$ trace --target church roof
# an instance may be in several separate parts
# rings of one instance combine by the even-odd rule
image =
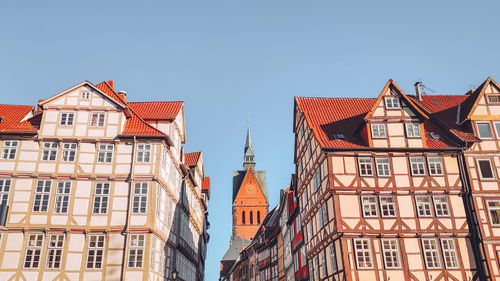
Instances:
[[[233,203],[241,187],[241,185],[247,173],[252,172],[255,176],[258,182],[260,188],[265,197],[267,202],[269,202],[268,193],[267,180],[265,171],[255,171],[251,169],[247,169],[249,170],[244,170],[234,171],[233,176],[233,199],[232,197]]]
[[[231,241],[229,249],[226,252],[222,259],[222,261],[229,260],[236,260],[238,257],[241,251],[245,249],[251,242],[251,240],[247,240],[239,236],[237,236]]]

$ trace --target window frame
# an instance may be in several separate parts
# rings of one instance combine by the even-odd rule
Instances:
[[[90,234],[88,239],[86,265],[85,264],[86,269],[94,270],[98,270],[103,268],[104,261],[105,257],[105,252],[106,242],[105,235],[101,234]],[[89,267],[89,260],[92,256],[92,267]],[[100,259],[100,263],[98,267],[96,266],[97,262],[99,255]],[[94,251],[94,254],[90,255],[90,251]],[[92,237],[95,237],[95,242],[92,241]],[[91,246],[92,244],[90,243],[95,243],[95,246]],[[102,243],[102,246],[100,246],[100,243]],[[100,256],[99,254],[99,250],[100,252]]]
[[[9,196],[11,188],[12,183],[12,179],[10,178],[0,178],[0,204],[8,205],[9,203]]]
[[[421,138],[421,132],[420,123],[414,122],[406,122],[405,124],[405,128],[406,138],[412,139],[416,139]],[[410,133],[411,131],[411,135]],[[416,133],[418,134],[415,134]]]
[[[363,270],[372,269],[374,268],[373,260],[373,256],[371,244],[371,240],[367,238],[357,238],[353,239],[353,247],[355,255],[356,268],[359,270]],[[363,259],[362,263],[369,263],[369,266],[363,265],[365,266],[361,266],[360,261],[360,252],[363,253],[362,259]],[[360,242],[365,245],[359,245],[363,248],[358,250],[357,243]],[[367,246],[366,248],[364,247]]]
[[[386,110],[398,110],[402,108],[401,106],[401,102],[399,98],[397,97],[387,96],[389,97],[384,97],[384,106]],[[386,101],[391,100],[391,105],[389,108],[389,103]],[[397,100],[397,105],[396,107],[394,101]]]
[[[114,144],[100,144],[98,150],[97,164],[98,163],[102,163],[106,164],[113,163],[114,152],[114,148],[115,148]]]
[[[372,157],[358,157],[358,165],[359,175],[362,176],[366,177],[370,177],[374,176],[373,165],[373,161]],[[368,162],[362,163],[362,161],[370,161]],[[365,170],[363,173],[363,165]],[[367,173],[368,171],[368,166],[369,168],[369,173]]]
[[[392,218],[397,217],[396,202],[394,196],[388,196],[384,195],[378,197],[379,201],[379,205],[381,217],[384,218]],[[387,211],[390,213],[392,212],[393,214],[384,215],[384,209],[385,205],[387,207]],[[393,201],[391,202],[389,202],[387,201],[383,203],[382,200],[384,199],[389,199]]]
[[[422,238],[421,241],[422,250],[422,254],[424,259],[425,268],[428,270],[442,269],[441,258],[439,251],[439,246],[436,238]],[[429,242],[430,247],[431,243],[430,242],[433,242],[435,246],[435,248],[431,249],[432,248],[426,249],[426,247],[425,242]],[[431,254],[430,258],[432,258],[432,262],[433,262],[432,266],[429,266],[427,254]]]
[[[410,171],[412,176],[425,176],[427,175],[426,168],[426,164],[425,157],[423,156],[411,156],[409,157]],[[413,164],[417,164],[418,166],[422,165],[422,167],[423,173],[415,173],[414,171]],[[422,162],[418,161],[415,161],[415,159],[422,159]],[[418,170],[421,167],[417,167]]]
[[[401,261],[398,239],[394,238],[385,238],[381,239],[381,248],[384,265],[385,269],[400,269],[402,268]],[[391,247],[390,248],[386,248],[384,242],[389,242],[389,244],[394,243],[393,245],[387,245]],[[387,262],[389,257],[389,260],[393,263],[393,266],[388,266]],[[395,267],[394,265],[395,263],[396,265]],[[392,247],[395,246],[395,248]]]
[[[491,127],[491,123],[488,121],[477,121],[475,122],[477,133],[478,138],[483,139],[487,139],[485,140],[492,139],[493,139],[493,131]],[[491,136],[489,137],[483,137],[481,136],[479,126],[481,124],[486,124],[488,125]]]
[[[433,195],[432,198],[434,206],[434,210],[436,218],[437,217],[449,217],[451,216],[449,203],[448,199],[446,195]],[[442,199],[443,197],[445,201],[437,202],[438,200],[436,199]],[[446,214],[442,214],[443,210],[446,210]]]
[[[496,138],[499,139],[500,139],[500,121],[493,121],[493,125],[494,131],[496,135]],[[497,126],[497,125],[499,125],[498,129]]]
[[[109,182],[96,182],[94,186],[93,202],[92,207],[92,214],[99,215],[101,215],[108,214],[109,200],[111,185]],[[106,189],[107,187],[107,193],[103,193]],[[97,203],[96,199],[98,198],[100,199]],[[105,205],[104,209],[103,207],[103,201]],[[98,204],[97,210],[96,208],[96,204]],[[97,191],[100,190],[99,194]],[[97,212],[95,211],[98,210]]]
[[[86,101],[90,100],[90,92],[88,91],[84,92],[80,92],[80,100],[84,100]]]
[[[77,143],[63,143],[63,144],[61,147],[61,162],[65,162],[70,163],[75,162],[77,153],[78,145]]]
[[[132,209],[132,214],[146,214],[148,210],[148,203],[149,187],[149,183],[147,182],[134,182],[133,198]]]
[[[54,205],[53,212],[55,214],[67,214],[69,210],[70,199],[71,193],[71,185],[72,185],[71,181],[58,181],[57,184],[55,195]],[[66,211],[63,211],[65,207]]]
[[[495,170],[493,166],[492,167],[492,163],[491,159],[487,158],[480,158],[476,159],[476,165],[480,181],[481,180],[496,180]],[[489,162],[489,166],[492,174],[492,177],[490,178],[484,177],[482,173],[481,168],[479,164],[480,161],[487,161]]]
[[[23,262],[23,268],[26,269],[39,269],[40,267],[41,258],[43,253],[44,235],[45,234],[38,233],[28,234],[28,238],[26,241],[26,245],[25,254]],[[36,245],[32,246],[30,244],[32,241],[31,237],[35,237],[34,244]],[[29,250],[33,251],[31,255],[29,255],[28,256],[28,251],[31,251]],[[35,258],[38,254],[38,260],[36,261],[35,262]],[[29,256],[31,257],[29,261],[27,260]],[[27,263],[31,264],[29,265],[31,266],[26,266]],[[36,266],[33,266],[34,263],[36,263]]]
[[[365,218],[378,218],[378,213],[377,200],[376,196],[371,195],[369,196],[361,196],[361,205],[362,217]],[[370,208],[370,214],[367,215],[366,213],[365,206],[371,207]],[[373,202],[368,202],[368,204],[365,204],[365,199],[369,200],[373,199]],[[375,213],[376,214],[372,214],[373,209],[371,208],[374,207]]]
[[[59,125],[61,126],[65,126],[69,127],[74,125],[75,123],[75,113],[73,112],[61,112],[60,114],[59,121]],[[71,119],[71,124],[69,124],[70,122],[69,122],[70,120]],[[70,118],[69,119],[70,115],[72,117]]]
[[[43,142],[42,144],[42,148],[40,157],[40,161],[47,162],[55,162],[57,159],[59,147],[59,142],[55,141],[57,142]]]
[[[137,148],[136,159],[137,163],[149,163],[151,162],[151,158],[152,152],[151,154],[152,149],[152,145],[149,143],[139,143],[141,144],[137,144]]]
[[[64,246],[65,240],[65,235],[63,234],[51,234],[49,237],[49,241],[47,247],[47,256],[45,269],[54,270],[61,269]],[[54,245],[51,243],[55,242],[56,244]],[[55,241],[53,241],[53,238],[55,238]]]
[[[371,135],[373,139],[385,139],[387,138],[387,134],[386,125],[385,123],[370,123],[370,127]],[[375,134],[375,132],[374,128],[377,127],[377,134]],[[383,130],[383,137],[380,130],[380,129],[381,127]]]
[[[376,157],[375,160],[375,165],[378,177],[391,177],[391,170],[390,161],[388,157]],[[387,171],[388,173],[389,174],[381,173],[380,172],[379,165],[381,165],[382,171]],[[379,161],[387,161],[387,163],[379,163]]]
[[[497,200],[486,200],[486,205],[488,209],[488,216],[490,223],[491,226],[494,227],[500,227],[500,199],[495,199]],[[498,216],[498,223],[494,223],[492,217],[491,213],[492,209],[494,211],[498,211],[499,215]],[[498,206],[496,206],[490,207],[490,202],[497,202],[498,204]]]
[[[52,180],[37,180],[34,193],[33,202],[32,212],[37,213],[45,213],[49,211],[50,200],[52,188]],[[37,205],[37,197],[39,197],[38,201],[39,201]],[[48,185],[47,187],[47,183],[49,183]],[[39,184],[42,183],[42,185]]]
[[[417,209],[417,216],[420,217],[426,218],[431,217],[433,217],[433,212],[432,214],[433,206],[433,205],[431,197],[428,195],[416,195],[415,198],[415,205]],[[424,211],[427,209],[429,212],[429,214],[423,214],[423,216],[420,212],[420,206],[427,206],[426,209],[425,208],[423,209]],[[423,203],[419,203],[418,198],[425,198],[429,201]]]
[[[17,151],[19,143],[19,141],[17,140],[4,140],[2,147],[2,160],[15,160],[17,155]]]
[[[431,176],[443,176],[444,174],[444,168],[443,164],[442,157],[438,156],[433,156],[431,157],[427,157],[427,162],[429,174]],[[440,169],[442,171],[439,173],[433,173],[433,169],[437,170],[436,171]],[[440,161],[438,162],[431,162],[431,160],[436,160],[436,159]],[[440,167],[433,167],[433,165],[437,165]]]
[[[95,128],[101,128],[105,127],[106,123],[106,113],[104,112],[91,112],[90,121],[90,127]]]
[[[146,235],[144,234],[130,234],[129,242],[128,255],[127,264],[127,268],[131,268],[134,269],[139,268],[143,268],[144,266],[145,249],[146,239]],[[138,240],[136,245],[132,245],[134,238]],[[142,245],[140,245],[141,243],[142,241]],[[132,266],[131,264],[132,261]]]
[[[457,249],[455,241],[453,238],[441,238],[440,240],[441,244],[442,256],[444,263],[446,269],[459,269],[458,258]],[[449,265],[448,262],[449,261],[447,258],[448,254],[454,264],[455,265]],[[449,243],[445,243],[446,240]],[[444,245],[447,244],[446,246]]]

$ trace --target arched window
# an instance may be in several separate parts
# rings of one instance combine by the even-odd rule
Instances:
[[[243,224],[247,223],[245,221],[245,211],[243,211],[242,214],[242,224]]]
[[[257,211],[257,223],[260,224],[261,223],[260,220],[260,211]]]
[[[253,224],[253,211],[250,211],[250,224]]]

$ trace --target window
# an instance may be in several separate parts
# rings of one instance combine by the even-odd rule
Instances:
[[[424,256],[425,263],[427,269],[440,269],[441,267],[439,259],[439,256],[436,239],[432,238],[421,239],[422,244],[422,248]]]
[[[397,239],[383,239],[381,240],[384,262],[385,268],[388,269],[397,269],[401,268]]]
[[[330,247],[330,256],[332,268],[333,273],[337,272],[338,271],[338,267],[336,258],[335,245],[333,242]]]
[[[406,133],[407,138],[417,138],[421,137],[421,133],[419,123],[405,123]]]
[[[488,102],[493,103],[500,103],[500,95],[487,95],[488,101]]]
[[[129,251],[128,266],[130,268],[142,268],[143,264],[144,247],[145,241],[145,235],[143,234],[131,234],[130,237]]]
[[[93,211],[94,214],[106,214],[107,212],[108,198],[109,194],[110,184],[108,183],[96,183],[94,196]]]
[[[253,211],[250,211],[250,224],[253,224]]]
[[[372,137],[375,138],[386,138],[385,125],[386,124],[371,124]]]
[[[322,276],[320,277],[325,277],[328,275],[327,270],[326,255],[325,250],[323,250],[318,254],[318,258],[319,262],[318,263],[319,267],[318,274]]]
[[[257,223],[260,224],[261,222],[260,215],[260,211],[257,211]]]
[[[40,262],[43,243],[43,234],[30,234],[28,238],[26,250],[26,253],[24,261],[24,268],[29,268],[34,269],[39,268],[39,264]]]
[[[428,162],[429,174],[433,176],[438,176],[443,175],[442,162],[442,158],[440,157],[428,157],[427,160]]]
[[[4,205],[4,206],[8,204],[8,198],[11,184],[11,180],[9,179],[0,179],[0,204]]]
[[[149,144],[139,144],[137,150],[137,162],[142,163],[149,163],[150,161],[151,149],[151,145]]]
[[[424,176],[425,174],[425,170],[424,157],[410,157],[410,160],[411,172],[413,176]]]
[[[114,146],[113,144],[105,144],[99,146],[98,158],[98,162],[101,163],[111,163],[113,158],[113,154]]]
[[[491,164],[491,163],[490,159],[478,159],[477,162],[478,169],[479,171],[479,175],[481,179],[495,179],[495,178]]]
[[[373,268],[371,251],[370,240],[366,239],[354,239],[354,246],[356,258],[357,268],[360,269],[371,269]]]
[[[46,267],[48,269],[57,269],[61,268],[61,264],[62,254],[64,242],[64,234],[55,234],[50,236],[49,240],[48,249]]]
[[[394,198],[391,196],[381,196],[379,197],[380,207],[382,217],[394,217],[396,216],[395,203]]]
[[[449,216],[449,211],[448,202],[446,196],[433,196],[435,211],[437,217],[444,217]]]
[[[419,217],[428,217],[432,216],[431,210],[431,206],[430,197],[428,196],[416,196],[415,198],[416,202],[417,212]]]
[[[89,100],[90,98],[90,93],[88,92],[81,92],[80,97],[82,100]]]
[[[328,223],[328,211],[326,201],[322,206],[320,210],[320,221],[324,222],[320,225],[321,228],[326,224]]]
[[[312,158],[312,146],[313,145],[309,144],[308,149],[308,157],[309,159]]]
[[[360,176],[373,176],[373,174],[372,159],[369,157],[361,157],[363,158],[358,158],[359,170]]]
[[[10,160],[15,159],[17,149],[18,141],[4,141],[2,155],[2,159],[8,159]]]
[[[64,143],[62,149],[62,161],[67,162],[73,162],[75,161],[77,145],[76,143]]]
[[[363,217],[377,217],[377,205],[375,196],[363,196],[361,199],[362,201]]]
[[[54,210],[54,213],[68,213],[69,195],[70,197],[71,182],[58,182],[58,185],[56,191]]]
[[[494,124],[493,122],[496,133],[497,139],[500,139],[500,122],[494,122]]]
[[[103,112],[99,113],[92,113],[91,117],[91,121],[90,126],[93,127],[102,127],[104,126],[105,118],[105,113],[101,113]]]
[[[35,196],[33,206],[33,212],[47,212],[50,198],[51,182],[52,184],[51,180],[38,180],[35,192]]]
[[[388,109],[398,109],[402,108],[400,106],[399,98],[393,97],[385,97],[385,108]]]
[[[72,126],[74,122],[74,113],[61,113],[60,124],[60,125],[67,126]]]
[[[245,224],[245,211],[242,211],[242,224]]]
[[[377,175],[380,177],[387,177],[391,175],[390,171],[389,160],[388,158],[375,158],[376,167],[377,171]]]
[[[479,137],[479,138],[484,139],[490,139],[493,137],[491,127],[489,122],[477,122],[476,124]]]
[[[135,185],[133,199],[133,205],[132,212],[136,214],[145,214],[147,209],[148,184],[147,182],[136,182]]]
[[[321,165],[316,171],[314,175],[314,191],[316,191],[320,188],[321,184]]]
[[[489,212],[491,225],[496,226],[500,226],[500,200],[497,200],[493,201],[487,201],[488,209]]]
[[[443,257],[446,269],[457,269],[458,265],[456,249],[454,240],[451,238],[443,238],[442,240],[441,238],[441,243],[443,255]]]
[[[59,144],[58,142],[44,142],[42,148],[42,159],[40,160],[47,161],[55,161],[57,157],[57,155]]]
[[[87,255],[87,269],[98,269],[102,268],[105,242],[105,236],[103,235],[90,235],[89,237],[89,241]]]

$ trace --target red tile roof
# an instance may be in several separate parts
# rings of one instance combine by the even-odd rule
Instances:
[[[183,106],[183,102],[179,101],[173,102],[127,102],[129,106],[133,108],[143,119],[148,120],[170,120],[174,119],[178,114]]]
[[[21,105],[16,105],[0,104],[0,131],[3,131],[15,125],[19,124],[19,122],[31,112],[34,108],[33,106]]]
[[[201,154],[201,152],[196,152],[192,153],[187,153],[185,154],[184,163],[189,167],[197,166],[196,165],[197,163]]]
[[[209,198],[210,196],[210,177],[204,177],[204,178],[202,182],[202,192],[208,193],[207,194]]]
[[[309,126],[313,131],[315,137],[323,148],[344,149],[362,149],[370,146],[361,139],[358,129],[365,121],[365,117],[377,101],[377,99],[369,98],[312,98],[296,97],[296,102],[300,111],[303,112]],[[458,145],[448,137],[446,133],[431,121],[426,119],[424,124],[426,143],[429,148],[446,148],[455,147]],[[443,138],[440,140],[434,140],[430,135],[431,132],[437,133]],[[341,133],[345,136],[345,140],[333,138],[335,133]],[[427,115],[424,112],[423,116]]]

